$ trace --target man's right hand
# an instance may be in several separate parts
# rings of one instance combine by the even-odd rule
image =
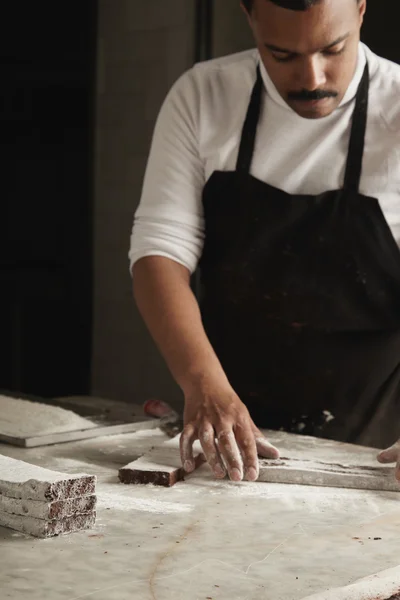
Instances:
[[[193,442],[199,439],[207,460],[218,478],[223,478],[226,473],[222,457],[226,465],[229,477],[234,481],[245,479],[253,481],[258,478],[259,468],[257,454],[267,458],[276,458],[280,454],[264,437],[254,424],[248,411],[231,386],[205,332],[198,303],[190,287],[190,271],[176,262],[162,256],[150,256],[137,261],[134,268],[134,292],[138,307],[153,337],[160,349],[175,380],[184,393],[185,398],[184,429],[181,439],[181,452],[184,469],[189,472],[194,471]]]
[[[193,456],[193,443],[198,439],[202,447],[206,459],[218,479],[224,478],[227,470],[229,476],[232,481],[257,481],[259,474],[258,455],[267,458],[279,458],[279,450],[271,445],[256,426],[251,418],[247,408],[229,385],[221,388],[199,386],[185,395],[184,429],[180,441],[182,462],[186,472],[191,473],[195,467]]]

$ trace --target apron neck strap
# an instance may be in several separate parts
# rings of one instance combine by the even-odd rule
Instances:
[[[365,135],[367,126],[369,91],[369,68],[367,63],[357,92],[355,109],[353,115],[351,134],[344,183],[344,189],[358,193],[361,179],[365,140]]]
[[[365,139],[365,135],[367,124],[369,89],[369,69],[367,63],[365,67],[364,73],[357,92],[355,109],[353,114],[351,134],[345,174],[344,188],[350,191],[358,192],[361,178]],[[257,78],[253,88],[250,101],[242,131],[241,139],[236,167],[237,171],[248,174],[250,169],[254,152],[258,123],[260,115],[263,83],[260,66],[257,66]]]
[[[251,166],[254,150],[258,123],[260,114],[263,83],[260,66],[257,66],[257,79],[252,92],[251,97],[242,131],[241,139],[236,168],[237,171],[248,174]]]

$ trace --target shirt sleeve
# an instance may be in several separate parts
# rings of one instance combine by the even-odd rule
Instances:
[[[199,126],[200,98],[195,84],[194,69],[186,73],[175,83],[164,102],[157,120],[145,174],[141,199],[134,218],[129,255],[131,269],[140,258],[155,255],[167,257],[187,267],[192,274],[195,270],[202,252],[204,239],[204,220],[202,202],[202,192],[204,185],[204,166],[199,154]]]

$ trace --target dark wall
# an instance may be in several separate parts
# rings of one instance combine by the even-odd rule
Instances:
[[[374,52],[386,58],[395,62],[400,63],[400,39],[399,32],[400,10],[400,3],[396,0],[369,0],[367,6],[367,11],[362,33],[362,39]]]
[[[0,241],[0,285],[1,295],[0,326],[1,338],[0,388],[46,396],[88,392],[90,379],[91,332],[91,258],[94,86],[96,33],[96,0],[61,2],[21,2],[14,0],[2,8],[0,39],[0,61],[2,88],[0,113],[2,132],[1,140],[2,156],[7,156],[0,207],[2,233]]]
[[[149,397],[161,397],[178,407],[182,396],[145,327],[132,299],[132,285],[127,257],[134,212],[140,199],[144,172],[155,122],[161,105],[174,81],[194,63],[195,0],[99,0],[98,39],[99,43],[97,117],[96,190],[95,202],[93,367],[92,395],[130,402],[142,402]]]
[[[400,38],[399,33],[400,11],[400,0],[368,0],[367,11],[362,33],[363,41],[377,53],[389,59],[400,63]],[[213,0],[212,52],[215,57],[237,52],[254,47],[253,37],[239,6],[239,1],[233,0]]]

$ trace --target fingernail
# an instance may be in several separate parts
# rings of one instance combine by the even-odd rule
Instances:
[[[254,467],[250,467],[246,472],[246,479],[249,481],[256,481],[258,477],[258,475],[256,470]]]
[[[242,480],[242,474],[239,469],[235,468],[233,468],[230,472],[230,478],[232,481],[236,481],[238,482]]]
[[[188,460],[184,462],[184,470],[188,473],[192,472],[194,470],[194,466],[192,462]]]
[[[214,473],[217,478],[224,478],[226,474],[222,467],[220,465],[216,465],[214,468]]]

